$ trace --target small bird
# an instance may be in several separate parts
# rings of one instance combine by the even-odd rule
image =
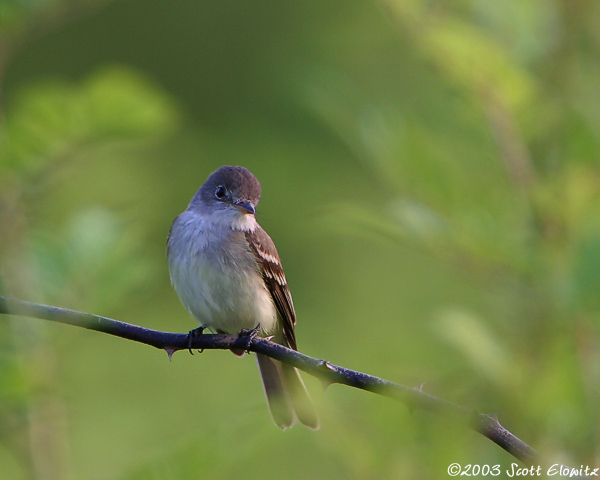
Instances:
[[[259,327],[261,334],[272,337],[272,341],[297,350],[295,331],[296,316],[291,295],[276,247],[270,237],[257,222],[255,215],[261,192],[260,183],[250,171],[241,166],[222,166],[211,174],[193,197],[186,210],[174,220],[168,237],[167,254],[171,282],[184,306],[203,328],[207,328],[215,333],[237,333]],[[258,353],[256,357],[270,411],[275,423],[282,429],[290,428],[296,420],[313,429],[319,428],[319,420],[315,408],[297,369]]]

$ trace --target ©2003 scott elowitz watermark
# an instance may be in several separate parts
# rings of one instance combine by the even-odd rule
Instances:
[[[453,463],[448,466],[447,473],[451,476],[490,476],[494,477],[503,474],[509,477],[525,477],[546,476],[550,477],[554,476],[559,478],[580,477],[584,476],[591,477],[600,477],[600,467],[596,468],[582,465],[578,468],[569,467],[559,464],[554,464],[546,468],[539,466],[535,466],[523,467],[516,463],[512,463],[509,468],[503,468],[499,465],[475,464],[470,464],[462,465],[458,463]]]

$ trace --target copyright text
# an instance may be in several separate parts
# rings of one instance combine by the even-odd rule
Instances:
[[[559,464],[554,464],[546,469],[541,466],[535,466],[523,467],[516,463],[512,463],[510,467],[502,471],[500,465],[474,464],[469,464],[463,465],[456,463],[451,463],[447,469],[447,473],[451,476],[468,476],[472,477],[481,476],[498,476],[503,473],[509,477],[533,477],[545,475],[550,477],[554,476],[560,478],[579,477],[583,476],[594,477],[600,476],[600,469],[582,465],[578,468],[569,467]]]

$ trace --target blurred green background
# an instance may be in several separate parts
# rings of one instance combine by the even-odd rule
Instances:
[[[277,243],[295,300],[301,352],[408,385],[483,412],[495,412],[506,427],[549,458],[574,465],[600,466],[600,294],[600,2],[561,0],[373,0],[205,1],[77,0],[0,0],[0,292],[20,298],[99,314],[152,328],[183,333],[195,327],[169,284],[164,248],[170,225],[211,171],[223,164],[246,165],[260,180],[264,189],[258,219]],[[279,478],[413,479],[444,478],[449,463],[501,465],[503,472],[515,460],[485,438],[448,420],[336,384],[323,392],[319,381],[306,377],[323,420],[318,433],[299,427],[282,433],[270,421],[253,358],[215,351],[193,356],[178,352],[170,363],[164,352],[106,335],[38,320],[0,317],[0,471],[5,479],[128,479]]]

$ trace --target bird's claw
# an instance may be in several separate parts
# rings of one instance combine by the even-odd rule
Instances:
[[[259,334],[260,330],[260,325],[258,325],[252,329],[242,329],[239,334],[240,338],[244,338],[245,340],[245,346],[244,350],[248,352],[250,348],[252,340]]]
[[[190,330],[187,336],[187,341],[188,339],[187,345],[189,352],[193,355],[192,349],[193,341],[197,338],[201,336],[206,328],[205,326],[200,326],[200,327]],[[198,351],[200,352],[198,353],[203,353],[203,349]]]

